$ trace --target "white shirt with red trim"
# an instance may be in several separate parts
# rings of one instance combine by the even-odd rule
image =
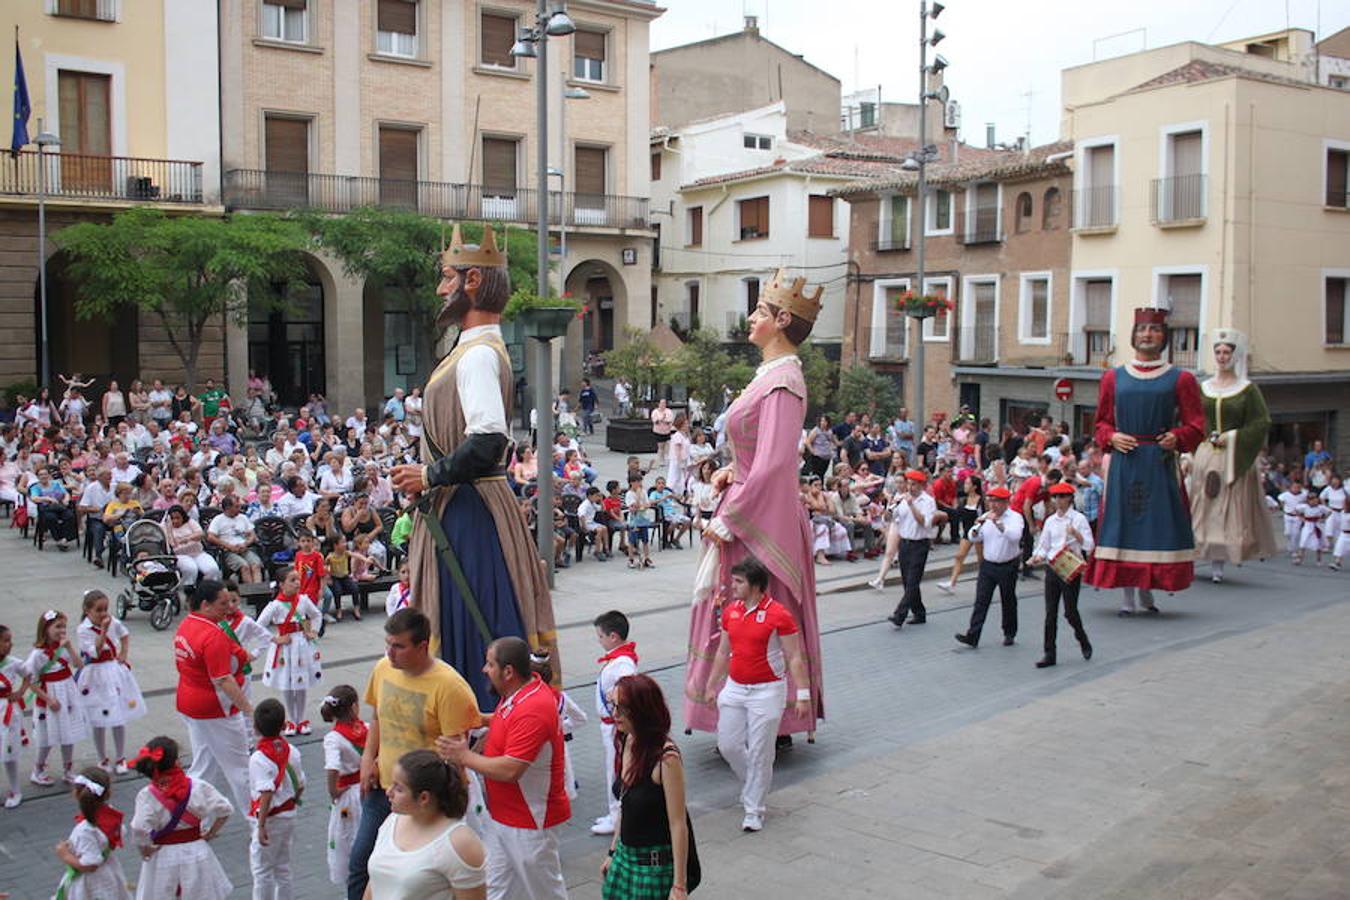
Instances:
[[[258,749],[249,756],[249,781],[251,800],[257,802],[264,791],[273,791],[270,810],[276,810],[296,797],[296,787],[304,788],[305,778],[299,750],[293,745],[286,741],[288,752],[286,771],[281,772],[280,784],[277,783],[278,766]],[[293,807],[289,810],[269,813],[269,817],[295,817],[297,810]],[[294,773],[295,783],[290,773]]]
[[[723,609],[721,625],[730,642],[729,678],[740,684],[760,684],[779,680],[783,677],[786,667],[780,636],[795,634],[799,631],[796,621],[788,610],[771,597],[764,596],[757,605],[748,608],[744,601],[733,601]]]
[[[570,804],[565,791],[565,761],[563,736],[558,708],[554,694],[537,675],[499,704],[493,716],[483,750],[484,755],[491,758],[506,756],[530,764],[521,778],[513,783],[484,779],[487,806],[494,821],[510,827],[526,829],[549,828],[566,822],[571,816]]]

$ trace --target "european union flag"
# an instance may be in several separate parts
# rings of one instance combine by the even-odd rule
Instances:
[[[17,158],[19,151],[30,142],[28,131],[28,122],[31,115],[31,106],[18,38],[16,33],[15,54],[15,70],[13,92],[13,127],[10,152],[13,157]]]

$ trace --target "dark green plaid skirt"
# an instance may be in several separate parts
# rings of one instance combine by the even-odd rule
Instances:
[[[618,841],[602,888],[602,900],[667,900],[674,880],[673,861],[662,865],[648,865],[638,859],[640,853]],[[652,851],[663,851],[668,859],[671,849],[670,845],[641,847],[641,854],[645,857]]]

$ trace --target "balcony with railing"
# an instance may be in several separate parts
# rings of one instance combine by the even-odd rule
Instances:
[[[21,151],[14,159],[0,160],[0,195],[35,197],[40,189],[48,198],[177,204],[203,204],[202,163],[189,161],[111,156],[99,156],[62,153],[46,153],[41,161],[37,151]]]
[[[978,319],[975,323],[968,325],[957,323],[955,331],[955,363],[967,365],[990,365],[998,362],[998,334],[996,324],[993,320]]]
[[[965,228],[957,232],[957,242],[968,245],[999,243],[1004,239],[1001,224],[1000,208],[996,205],[976,207],[966,217]]]
[[[1076,332],[1058,334],[1060,358],[1065,365],[1103,368],[1109,366],[1114,347],[1109,329],[1104,326],[1087,326]]]
[[[1116,203],[1117,191],[1116,185],[1102,185],[1077,189],[1071,191],[1072,228],[1079,232],[1099,230],[1113,230],[1118,224]]]
[[[1193,369],[1197,368],[1199,357],[1199,329],[1195,326],[1173,324],[1170,329],[1170,333],[1168,349],[1168,359],[1174,365],[1184,368]]]
[[[872,241],[871,248],[874,252],[898,252],[911,250],[911,242],[907,236],[901,237],[888,237]]]
[[[306,209],[338,214],[369,206],[410,210],[438,218],[537,223],[539,194],[536,190],[521,188],[492,188],[481,185],[233,168],[224,173],[223,196],[227,209],[274,210]],[[591,227],[645,229],[649,227],[649,199],[636,197],[551,191],[548,195],[549,223],[581,229]]]
[[[1160,226],[1194,225],[1203,223],[1206,215],[1205,202],[1206,176],[1201,173],[1156,179],[1152,180],[1150,218],[1153,223]]]
[[[62,18],[72,18],[106,22],[116,22],[116,0],[56,0],[52,14]]]

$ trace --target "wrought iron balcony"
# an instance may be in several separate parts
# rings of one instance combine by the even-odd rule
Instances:
[[[1076,332],[1059,334],[1060,357],[1064,365],[1080,366],[1105,367],[1109,365],[1113,347],[1109,329],[1101,326],[1088,326]]]
[[[1153,224],[1168,224],[1201,220],[1205,218],[1206,175],[1193,174],[1152,180],[1150,215]]]
[[[97,200],[195,204],[203,204],[202,163],[176,160],[52,153],[45,153],[45,170],[40,172],[39,152],[22,150],[15,159],[0,161],[0,195],[36,196],[41,188],[46,197]]]
[[[957,323],[955,331],[955,361],[959,364],[969,364],[978,365],[993,364],[998,361],[998,331],[995,322],[991,319],[978,319],[975,323],[968,325]]]
[[[876,240],[871,243],[871,249],[876,252],[910,251],[911,247],[911,243],[907,236],[902,238],[889,237]]]
[[[1184,368],[1193,369],[1197,367],[1199,359],[1199,329],[1195,326],[1173,324],[1170,329],[1170,335],[1168,347],[1169,361],[1174,365]]]
[[[223,200],[228,209],[273,210],[306,209],[340,214],[368,206],[412,210],[435,218],[537,223],[538,191],[522,188],[492,188],[483,185],[233,168],[223,174]],[[550,191],[548,197],[550,224],[576,228],[599,227],[649,229],[649,198]]]
[[[1116,203],[1117,189],[1114,184],[1072,190],[1072,227],[1076,229],[1089,229],[1112,228],[1118,224]]]
[[[989,244],[1001,242],[1004,237],[1001,226],[1001,212],[998,206],[976,207],[966,218],[965,228],[957,233],[958,242],[967,245]]]

